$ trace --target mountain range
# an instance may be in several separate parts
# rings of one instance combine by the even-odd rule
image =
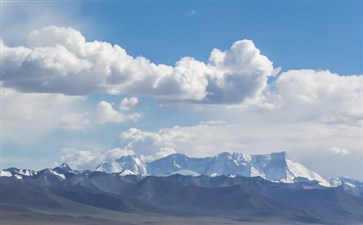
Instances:
[[[289,183],[295,182],[295,180],[303,178],[309,180],[316,180],[322,185],[329,186],[329,182],[316,173],[308,169],[301,164],[292,160],[286,152],[273,153],[262,155],[248,155],[240,153],[233,153],[223,152],[213,157],[197,158],[192,158],[185,155],[176,153],[147,163],[142,161],[142,159],[135,154],[131,154],[109,162],[104,162],[97,166],[96,171],[100,171],[113,173],[118,172],[122,172],[126,174],[141,175],[168,176],[168,175],[177,174],[199,176],[197,175],[218,176],[222,175],[231,176],[239,175],[247,177],[256,177],[258,176],[271,181],[279,181]]]
[[[349,178],[337,178],[327,181],[297,162],[292,161],[286,152],[264,155],[249,156],[236,153],[222,153],[214,157],[200,158],[191,158],[181,154],[175,154],[150,162],[145,163],[134,154],[125,156],[113,161],[100,164],[95,171],[80,171],[71,169],[66,163],[54,168],[49,168],[38,171],[14,168],[0,170],[1,206],[4,224],[102,224],[236,224],[363,224],[363,183]]]

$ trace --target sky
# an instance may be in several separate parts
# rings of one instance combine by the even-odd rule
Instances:
[[[363,3],[359,1],[232,1],[228,2],[178,1],[171,2],[157,1],[112,1],[108,2],[88,1],[27,1],[4,1],[2,5],[1,23],[1,75],[1,168],[15,167],[37,169],[55,166],[65,161],[76,169],[94,169],[100,162],[115,159],[126,152],[134,152],[147,161],[155,159],[177,152],[193,157],[212,156],[224,151],[250,154],[267,154],[273,152],[287,151],[290,157],[327,178],[342,176],[363,180],[363,11]]]

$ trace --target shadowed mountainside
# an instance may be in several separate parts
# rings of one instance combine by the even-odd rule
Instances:
[[[363,219],[363,198],[349,194],[341,187],[334,188],[316,187],[314,183],[287,184],[270,182],[261,178],[233,177],[220,176],[216,177],[201,176],[197,177],[177,175],[162,177],[123,176],[101,172],[90,172],[74,173],[64,171],[65,180],[54,179],[54,174],[45,171],[33,176],[16,179],[12,177],[0,177],[1,197],[1,206],[6,224],[12,224],[26,215],[38,222],[50,216],[48,214],[62,214],[65,219],[69,217],[87,221],[87,214],[104,218],[107,224],[120,224],[133,217],[140,219],[148,215],[170,219],[176,218],[189,224],[198,224],[201,218],[214,218],[231,222],[242,221],[247,224],[262,223],[271,224],[275,223],[300,224],[360,224]],[[127,216],[114,220],[104,216],[109,214],[115,215],[120,214]],[[86,224],[82,222],[71,222],[75,224]]]

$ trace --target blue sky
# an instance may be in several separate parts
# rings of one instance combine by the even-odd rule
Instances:
[[[88,4],[80,10],[83,17],[93,26],[101,29],[99,33],[90,32],[90,39],[110,40],[110,42],[123,45],[131,55],[143,55],[157,63],[173,64],[180,58],[184,56],[192,56],[203,61],[207,60],[211,49],[215,48],[226,49],[233,42],[242,38],[253,40],[259,47],[277,66],[281,66],[286,69],[329,69],[334,72],[346,74],[358,74],[362,72],[362,49],[358,47],[361,43],[362,36],[361,3],[322,3],[278,3],[274,2],[268,3],[187,3],[178,3],[127,3],[106,3]],[[191,12],[196,12],[192,16]]]
[[[8,51],[4,47],[5,76],[3,77],[3,121],[2,167],[18,166],[38,169],[48,167],[68,159],[77,168],[88,168],[98,163],[97,159],[102,160],[102,153],[108,149],[119,148],[122,149],[132,148],[137,153],[151,158],[161,153],[182,152],[194,156],[214,155],[221,151],[238,151],[250,154],[287,150],[293,158],[327,177],[348,176],[362,179],[362,144],[359,138],[362,133],[363,23],[362,2],[58,2],[58,3],[32,2],[32,3],[3,2],[3,41]],[[46,65],[48,55],[36,58],[40,53],[37,48],[50,40],[62,46],[62,36],[56,36],[63,32],[64,35],[80,33],[90,44],[97,40],[120,46],[132,57],[143,56],[149,62],[157,65],[177,66],[175,65],[181,58],[188,56],[195,59],[181,63],[185,73],[212,69],[216,74],[227,76],[224,69],[237,76],[233,78],[240,86],[235,89],[221,86],[216,75],[214,78],[207,74],[210,72],[197,72],[201,77],[193,83],[166,83],[165,89],[148,89],[147,82],[140,87],[110,86],[119,93],[110,95],[111,90],[90,86],[87,92],[77,92],[82,87],[88,87],[85,80],[68,85],[62,72],[54,75],[47,69],[56,69],[56,64]],[[208,61],[213,49],[230,52],[231,57],[249,50],[254,51],[243,56],[251,57],[247,62],[237,57],[213,67]],[[65,45],[69,52],[84,60],[87,70],[76,68],[77,63],[67,61],[67,57],[59,59],[71,72],[65,72],[69,78],[75,74],[82,76],[83,71],[89,71],[88,64],[98,56],[78,56],[74,48]],[[12,66],[18,59],[10,52],[16,49],[21,52],[21,46],[29,49],[24,52],[24,62],[27,54],[32,54],[37,60],[27,62],[40,69],[33,73]],[[120,100],[137,97],[137,103],[130,110],[119,110]],[[147,81],[150,71],[134,71],[129,79],[139,79],[140,73]],[[31,31],[53,26],[53,28],[27,39]],[[39,82],[52,83],[53,78],[57,84],[45,90]],[[203,95],[215,91],[214,95],[223,94],[221,98],[210,99]],[[235,53],[231,46],[239,40],[251,40],[235,47]],[[98,70],[92,72],[92,78],[101,79]],[[129,128],[138,128],[137,138],[124,138],[137,134]],[[205,90],[194,85],[204,85],[205,76],[208,84]],[[257,73],[259,77],[251,81],[247,77]],[[73,159],[81,156],[90,160],[78,161]],[[123,59],[105,63],[115,65]],[[109,116],[109,120],[100,119],[100,115]],[[207,64],[206,68],[196,62]],[[182,71],[180,78],[185,79]],[[107,111],[111,105],[113,111]],[[97,111],[98,106],[104,111]],[[121,75],[116,73],[117,80]]]

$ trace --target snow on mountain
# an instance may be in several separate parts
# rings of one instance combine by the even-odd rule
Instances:
[[[183,170],[193,171],[198,174],[211,176],[228,175],[240,175],[248,177],[252,177],[259,176],[268,180],[285,182],[286,183],[293,183],[297,178],[301,177],[310,180],[315,180],[324,186],[329,186],[329,183],[318,174],[308,169],[301,164],[293,161],[290,158],[286,152],[274,153],[263,155],[247,155],[240,153],[231,153],[223,152],[214,157],[198,158],[191,158],[181,154],[173,154],[154,161],[147,164],[147,170],[149,174],[158,175],[172,174],[178,171]]]
[[[122,170],[119,174],[121,176],[136,175],[137,175],[137,174],[127,169]]]
[[[46,168],[38,171],[27,169],[21,169],[13,167],[7,169],[1,170],[0,171],[0,177],[12,177],[18,179],[31,179],[39,181],[39,182],[51,184],[52,183],[59,183],[75,175],[80,173],[80,171],[73,170],[65,163],[62,164],[54,168]]]
[[[314,180],[318,181],[321,185],[325,186],[329,186],[329,182],[316,173],[310,170],[301,164],[292,160],[286,152],[282,152],[278,153],[274,153],[263,155],[251,155],[251,166],[253,167],[253,171],[257,171],[257,174],[251,174],[251,176],[260,176],[268,180],[276,180],[288,183],[293,183],[296,179],[300,177],[309,180]]]
[[[329,182],[331,185],[331,186],[335,187],[343,185],[344,183],[348,183],[352,186],[363,187],[363,182],[356,180],[345,177],[337,177],[339,178],[330,179]]]
[[[310,170],[301,164],[297,162],[292,161],[291,159],[287,158],[286,162],[287,166],[287,169],[286,173],[287,181],[285,182],[289,182],[291,183],[295,181],[298,177],[306,178],[309,180],[314,180],[318,181],[320,185],[326,186],[330,186],[329,182],[323,178],[318,174],[317,173]]]
[[[135,154],[129,154],[131,155],[126,155],[121,157],[118,159],[108,162],[104,162],[99,165],[96,167],[96,171],[99,171],[111,173],[118,173],[123,171],[126,170],[126,169],[134,174],[138,174],[142,175],[147,174],[146,166],[144,162]]]
[[[61,180],[66,180],[66,175],[70,173],[76,173],[76,171],[74,171],[65,163],[63,163],[63,164],[59,166],[52,169],[48,168],[38,171],[28,169],[24,169],[14,168],[14,167],[3,170],[0,171],[0,177],[14,177],[17,179],[22,179],[28,177],[33,177],[40,180],[46,180],[53,179],[62,181]]]
[[[148,163],[147,166],[147,170],[148,174],[158,176],[162,176],[169,175],[181,170],[187,170],[192,171],[199,174],[206,174],[205,172],[206,166],[209,162],[211,158],[207,157],[208,158],[191,158],[184,155],[183,154],[175,153]]]
[[[63,163],[58,167],[55,168],[59,168],[65,171],[72,172],[73,172],[73,171],[70,166],[66,163]]]
[[[23,177],[27,177],[32,176],[37,174],[37,172],[33,170],[27,169],[22,169],[11,167],[13,168],[10,168],[3,170],[0,171],[0,177],[15,177],[17,179],[23,179]]]
[[[345,177],[340,177],[329,180],[329,182],[331,187],[340,187],[344,189],[346,191],[354,195],[363,197],[363,182]]]
[[[61,174],[58,170],[58,172],[54,169],[53,169],[48,168],[44,169],[38,172],[38,176],[44,178],[44,180],[47,180],[47,178],[52,177],[56,177],[61,180],[65,180],[66,178],[66,177],[62,172]]]
[[[251,159],[250,156],[239,153],[229,153],[225,152],[219,154],[211,159],[208,163],[208,167],[204,172],[203,174],[208,175],[212,175],[216,176],[221,175],[230,175],[230,174],[246,176],[251,176],[251,164],[249,163]]]
[[[56,173],[60,174],[66,177],[69,176],[73,176],[71,175],[77,174],[80,172],[76,170],[74,170],[66,163],[62,163],[61,165],[54,168],[51,170],[54,171]]]
[[[276,182],[293,183],[303,181],[310,184],[309,181],[317,181],[316,185],[329,186],[335,187],[342,186],[345,190],[349,190],[353,193],[363,193],[363,183],[346,178],[337,178],[329,181],[329,182],[316,173],[310,170],[301,164],[292,160],[286,152],[275,153],[260,155],[247,155],[240,153],[233,153],[223,152],[213,157],[197,158],[193,158],[177,153],[169,155],[151,162],[145,163],[134,153],[122,156],[118,159],[108,162],[104,162],[97,166],[96,171],[111,173],[117,173],[121,176],[134,175],[143,175],[166,176],[177,174],[192,176],[206,175],[212,177],[224,175],[231,177],[239,176],[252,177],[261,177],[267,180]],[[59,182],[82,172],[73,170],[65,163],[52,169],[46,169],[38,171],[13,168],[0,171],[0,177],[13,177],[17,179],[22,179],[26,177],[33,177],[38,180],[55,182]]]
[[[41,181],[47,183],[58,183],[63,181],[80,173],[80,171],[74,170],[66,163],[64,163],[54,168],[48,168],[38,171],[36,175],[33,176],[35,180]]]
[[[63,179],[63,180],[66,179],[65,175],[57,172],[53,170],[50,170],[50,174],[51,172],[52,174],[57,176]]]
[[[185,176],[193,176],[197,177],[195,176],[200,176],[200,174],[195,172],[191,170],[180,170],[175,172],[174,172],[169,175],[172,175],[177,174]]]
[[[1,170],[0,173],[0,177],[11,177],[14,175],[9,171],[5,170]]]

